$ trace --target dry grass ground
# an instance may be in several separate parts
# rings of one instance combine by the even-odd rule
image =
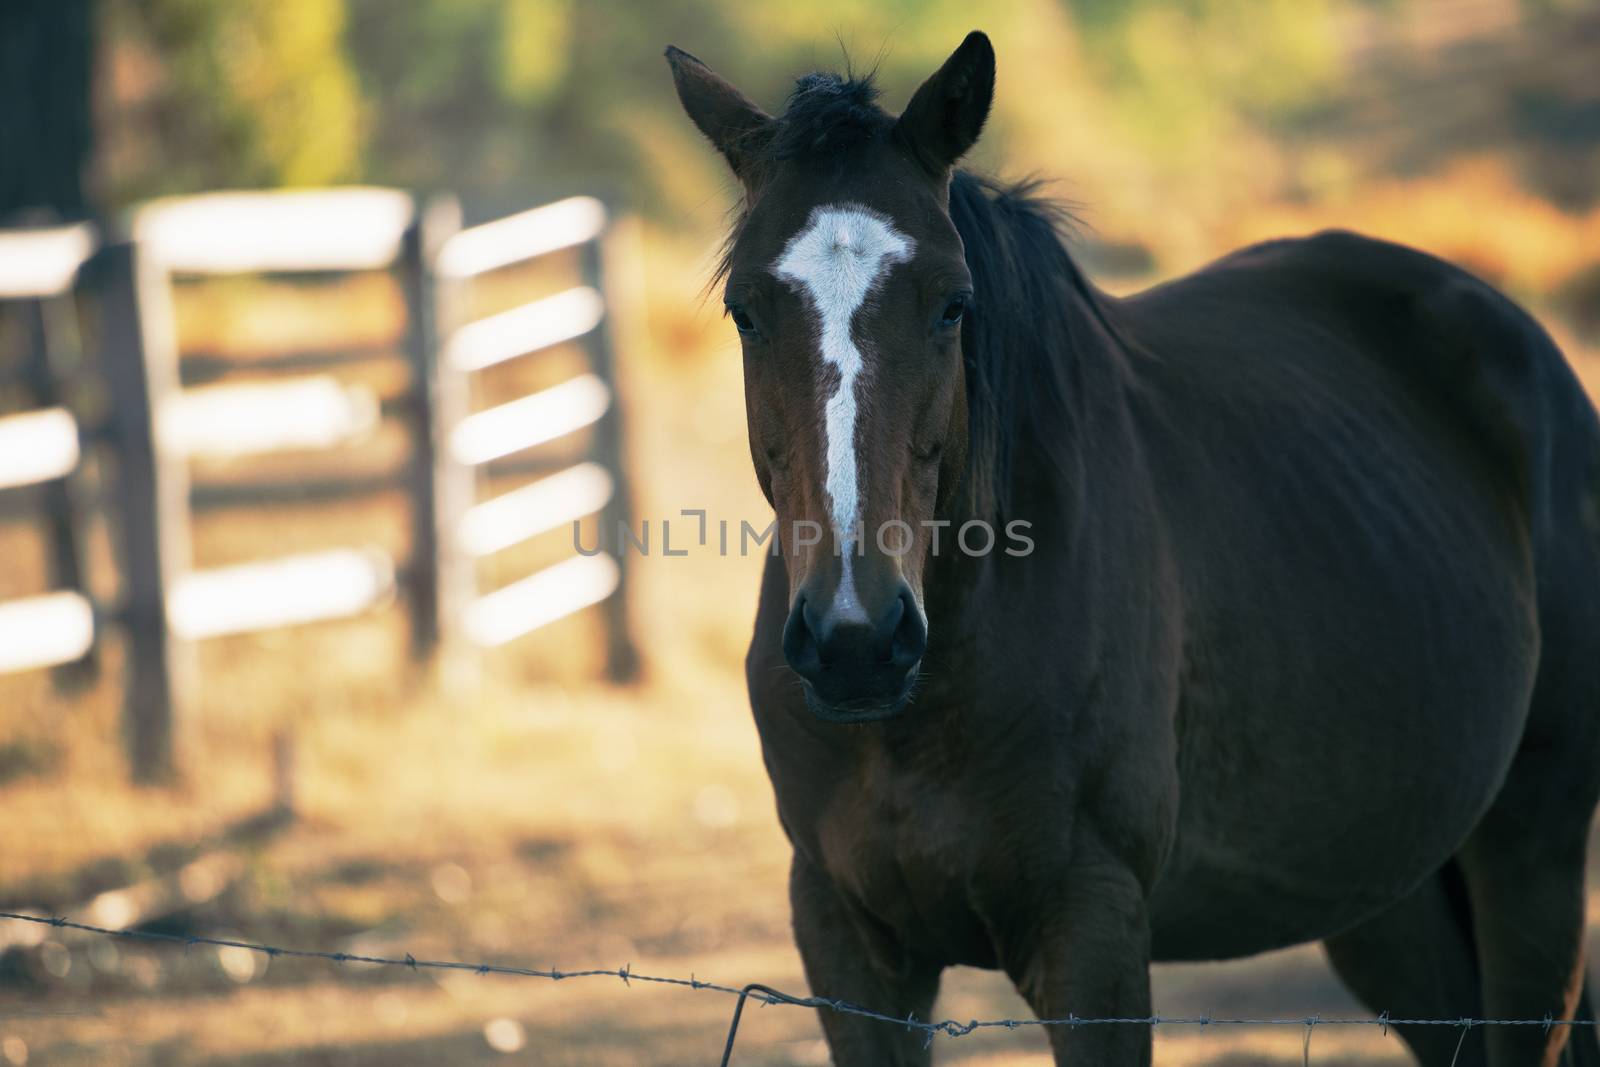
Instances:
[[[634,613],[649,672],[639,686],[617,689],[590,682],[596,623],[572,618],[490,657],[477,683],[446,680],[405,662],[402,613],[214,642],[202,648],[204,700],[190,725],[186,779],[172,789],[136,790],[124,782],[114,685],[65,700],[40,676],[0,678],[0,905],[51,910],[77,906],[99,891],[169,874],[272,801],[271,738],[282,731],[294,737],[298,819],[278,832],[236,839],[227,887],[168,919],[169,928],[301,947],[567,968],[623,966],[653,974],[805,989],[787,931],[784,840],[775,819],[739,674],[760,560],[701,551],[637,564]],[[650,1067],[715,1062],[733,1003],[724,995],[589,979],[567,982],[403,971],[87,940],[51,933],[49,943],[10,954],[0,974],[0,1063],[109,1065],[513,1063]],[[620,349],[639,515],[658,521],[688,506],[764,526],[767,514],[747,471],[737,353],[711,308],[697,302],[704,243],[654,235],[623,281],[645,316],[623,324]],[[1356,1012],[1312,948],[1229,965],[1157,968],[1158,1008],[1167,1013],[1298,1017]],[[196,557],[208,565],[319,544],[369,540],[403,551],[405,521],[397,498],[368,504],[201,517],[196,526]],[[1158,1061],[1169,1066],[1301,1063],[1300,1029],[1172,1029],[1157,1033]],[[825,1062],[811,1012],[777,1007],[748,1012],[735,1062],[751,1066]],[[939,1040],[939,1061],[996,1067],[1041,1062],[1042,1034],[1026,1029]],[[955,1018],[1026,1016],[1025,1007],[997,976],[959,970],[949,978],[939,1014]],[[1316,1031],[1311,1063],[1402,1064],[1399,1042],[1369,1028]],[[6,596],[32,590],[38,555],[25,530],[0,530]],[[207,319],[225,293],[189,307],[189,329],[228,341],[291,328],[281,316],[228,327]],[[561,536],[484,579],[502,581],[559,546]],[[349,329],[382,329],[335,301]],[[1542,240],[1567,252],[1557,227],[1541,225]],[[107,678],[120,669],[114,641],[107,651]],[[0,942],[29,934],[0,923]]]

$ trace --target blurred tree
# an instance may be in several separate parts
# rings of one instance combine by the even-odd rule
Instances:
[[[1348,3],[1332,0],[1069,0],[1067,5],[1085,39],[1085,51],[1097,75],[1111,89],[1123,121],[1158,145],[1212,136],[1242,120],[1287,125],[1325,98],[1341,75],[1342,40],[1333,16]]]
[[[91,0],[10,0],[0,5],[0,99],[8,102],[0,111],[0,223],[46,218],[79,219],[90,213],[85,193],[85,177],[92,139],[90,70],[94,6]]]
[[[424,0],[400,6],[381,0],[349,0],[349,46],[375,114],[367,160],[374,179],[423,188],[449,187],[462,193],[478,213],[524,204],[529,200],[586,188],[646,205],[659,203],[658,177],[640,151],[634,119],[666,120],[665,104],[676,107],[663,71],[654,60],[669,37],[668,26],[704,40],[738,39],[723,18],[722,5],[698,0],[668,0],[648,5],[609,0]]]
[[[975,22],[1001,44],[1001,89],[993,122],[975,161],[1004,157],[1011,167],[1078,176],[1099,189],[1107,212],[1129,218],[1172,206],[1167,229],[1277,195],[1318,197],[1413,156],[1420,167],[1486,140],[1529,158],[1528,173],[1574,175],[1568,184],[1583,191],[1591,170],[1561,164],[1592,141],[1593,91],[1581,62],[1593,39],[1571,33],[1584,0],[1460,0],[1521,29],[1501,35],[1538,69],[1554,47],[1529,28],[1551,25],[1568,39],[1558,73],[1519,88],[1504,78],[1451,69],[1448,94],[1410,92],[1406,78],[1437,66],[1447,47],[1429,44],[1424,63],[1407,43],[1389,66],[1376,63],[1371,41],[1409,42],[1416,26],[1451,25],[1452,0],[1021,0],[974,12],[961,0],[813,0],[797,5],[698,0],[294,0],[104,0],[111,106],[100,121],[103,168],[118,203],[159,192],[362,179],[408,187],[459,190],[474,217],[574,191],[597,191],[663,217],[706,217],[726,203],[727,177],[681,115],[658,56],[669,41],[696,52],[762,103],[777,108],[799,71],[840,65],[847,45],[856,66],[878,68],[887,106],[896,107]],[[1418,158],[1420,113],[1456,115],[1427,140],[1438,149]],[[1471,113],[1504,119],[1469,122],[1467,104],[1474,94],[1489,101]],[[3,10],[45,9],[46,0],[12,0]],[[1379,154],[1374,131],[1382,128],[1398,148]],[[63,0],[57,10],[79,9],[90,0]]]
[[[119,201],[161,193],[243,185],[305,185],[347,180],[359,176],[363,138],[362,103],[344,48],[345,8],[342,0],[273,0],[269,3],[217,3],[212,0],[107,0],[111,53],[107,63],[115,116],[106,124],[108,180]]]

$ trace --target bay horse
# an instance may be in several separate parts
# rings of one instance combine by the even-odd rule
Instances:
[[[726,307],[742,342],[750,447],[759,484],[777,514],[780,550],[767,560],[747,667],[749,694],[793,862],[790,889],[795,937],[812,991],[894,1016],[929,1019],[943,967],[1002,968],[1040,1018],[1149,1016],[1149,962],[1229,958],[1320,939],[1339,976],[1371,1009],[1398,1017],[1569,1019],[1582,1012],[1586,842],[1600,787],[1600,426],[1575,376],[1543,329],[1491,286],[1425,253],[1339,231],[1257,245],[1128,299],[1102,294],[1073,262],[1048,202],[956,170],[991,109],[996,59],[986,36],[972,33],[894,118],[877,105],[870,77],[809,74],[774,118],[685,51],[666,51],[682,104],[742,183],[743,203],[723,261]],[[1423,1065],[1600,1063],[1592,1027],[1400,1027]],[[840,1067],[928,1064],[922,1034],[824,1010],[825,1036]],[[1050,1026],[1055,1063],[1112,1067],[1151,1062],[1147,1025]],[[1028,546],[983,551],[982,527],[1024,532]],[[801,522],[832,530],[821,542],[788,533]]]

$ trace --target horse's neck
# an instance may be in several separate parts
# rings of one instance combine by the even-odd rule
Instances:
[[[1039,373],[1059,374],[1063,386],[1060,411],[1040,406],[1040,389],[1026,374],[1013,378],[1013,394],[999,399],[1010,407],[1005,429],[1013,436],[1004,470],[967,471],[967,478],[1004,479],[995,486],[995,500],[1004,502],[1003,510],[974,511],[969,494],[957,494],[959,502],[947,516],[952,533],[973,520],[987,523],[995,533],[996,548],[990,555],[974,557],[957,549],[932,559],[925,581],[928,596],[951,609],[960,619],[981,618],[984,610],[1015,610],[1026,606],[1018,598],[1037,597],[1046,602],[1053,595],[1047,584],[998,579],[995,567],[1045,572],[1027,559],[1005,559],[1008,523],[1021,521],[1042,563],[1082,554],[1084,538],[1093,536],[1091,519],[1098,491],[1117,490],[1096,480],[1115,479],[1129,445],[1126,397],[1129,357],[1114,321],[1115,303],[1092,290],[1088,296],[1074,289],[1061,295],[1073,303],[1072,328],[1067,351],[1052,351],[1049,357],[1067,362]]]

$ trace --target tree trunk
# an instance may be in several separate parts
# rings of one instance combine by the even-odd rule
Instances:
[[[0,109],[0,224],[83,219],[89,214],[83,183],[91,147],[91,84],[93,0],[8,0],[0,4],[0,99],[8,103]]]

